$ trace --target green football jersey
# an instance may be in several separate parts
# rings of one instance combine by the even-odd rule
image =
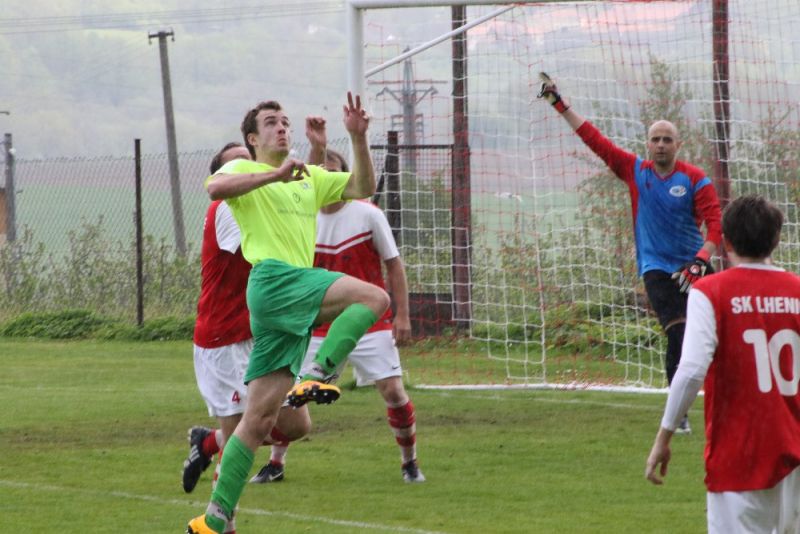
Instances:
[[[276,259],[297,267],[313,267],[316,235],[316,218],[320,207],[340,200],[350,176],[348,172],[330,172],[319,166],[306,165],[309,175],[300,181],[278,182],[261,186],[241,196],[225,199],[241,231],[241,247],[245,259],[253,265],[266,259]],[[248,160],[238,159],[229,162],[219,169],[218,174],[244,174],[269,172],[275,170],[273,166]],[[206,187],[214,178],[213,174],[205,182]]]

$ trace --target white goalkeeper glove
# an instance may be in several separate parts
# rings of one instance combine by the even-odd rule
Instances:
[[[546,99],[559,113],[564,113],[569,107],[565,101],[562,98],[557,89],[555,82],[544,72],[540,72],[539,76],[542,82],[541,88],[537,97]]]

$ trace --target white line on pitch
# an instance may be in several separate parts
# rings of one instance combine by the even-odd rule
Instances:
[[[523,400],[528,401],[557,404],[571,404],[597,406],[611,408],[619,408],[649,411],[663,411],[664,405],[653,406],[642,404],[637,404],[619,403],[577,399],[566,399],[534,397],[527,397]],[[459,394],[458,397],[464,397],[476,400],[488,400],[492,401],[511,400],[511,397],[496,394],[482,395],[481,394]],[[436,393],[441,397],[450,397],[455,395],[450,392],[442,391]],[[520,397],[514,397],[513,400],[520,400]]]
[[[238,509],[237,513],[261,516],[273,516],[291,519],[332,525],[349,527],[366,530],[378,530],[386,532],[397,532],[419,534],[446,534],[442,532],[364,522],[343,520],[294,513],[242,507]],[[75,489],[43,484],[36,484],[4,480],[0,480],[0,486],[21,489],[31,489],[39,491],[69,492],[102,497],[112,496],[117,498],[165,504],[180,505],[195,507],[202,507],[204,503],[171,498],[163,498],[150,495],[141,495],[117,491],[106,492]]]

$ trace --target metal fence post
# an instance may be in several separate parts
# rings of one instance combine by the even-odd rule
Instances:
[[[15,151],[13,147],[12,137],[12,133],[6,133],[4,137],[5,157],[5,171],[6,233],[6,239],[10,244],[16,240],[16,220],[15,197],[15,186],[14,182],[15,174]]]

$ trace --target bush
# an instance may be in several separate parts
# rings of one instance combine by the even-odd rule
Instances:
[[[59,312],[71,309],[93,310],[101,316],[130,321],[134,318],[137,304],[136,267],[136,249],[134,241],[113,241],[106,235],[104,219],[99,218],[96,222],[83,222],[79,229],[68,233],[69,249],[65,255],[56,257],[48,254],[43,244],[37,242],[31,229],[24,227],[18,240],[0,247],[0,320],[7,320],[23,313]],[[190,316],[195,312],[200,286],[200,255],[190,249],[185,256],[178,254],[166,240],[145,236],[143,243],[144,303],[145,316]]]
[[[94,337],[106,340],[137,341],[191,340],[193,336],[195,321],[194,317],[179,318],[175,317],[162,317],[144,321],[142,328],[122,321],[112,322],[97,330]]]
[[[66,310],[56,312],[24,313],[0,327],[0,335],[8,337],[33,337],[49,339],[79,339],[91,337],[101,326],[109,324],[110,320],[100,317],[88,310]]]
[[[126,339],[142,341],[185,340],[191,340],[193,336],[195,322],[194,318],[163,317],[145,321],[141,328],[131,327],[130,326],[132,337]]]
[[[118,319],[103,317],[87,310],[66,310],[57,312],[30,312],[22,314],[0,326],[0,336],[9,337],[22,337],[48,339],[81,339],[92,338],[108,340],[140,341],[183,340],[192,340],[195,319],[191,317],[182,318],[170,317],[155,318],[144,322],[141,328]]]

